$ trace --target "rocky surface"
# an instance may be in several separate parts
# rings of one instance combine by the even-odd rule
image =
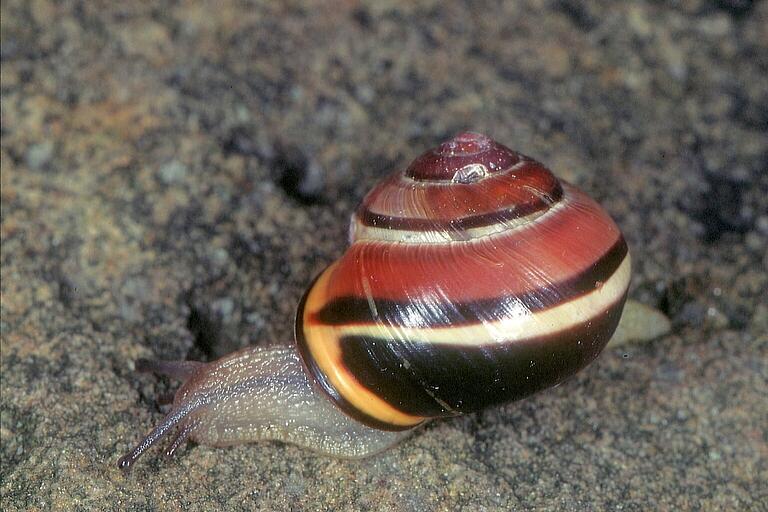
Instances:
[[[686,510],[764,510],[768,495],[768,258],[768,2],[689,0],[675,2],[538,0],[476,3],[344,2],[261,6],[229,2],[68,2],[8,0],[2,3],[1,85],[2,251],[0,450],[0,498],[3,510]],[[287,445],[268,443],[216,449],[195,445],[169,461],[153,450],[126,477],[115,462],[162,415],[154,398],[171,390],[170,383],[131,371],[136,357],[211,359],[241,346],[290,342],[293,310],[307,282],[344,249],[348,213],[376,179],[465,128],[482,131],[545,162],[560,176],[577,183],[604,204],[624,230],[635,257],[631,297],[664,311],[672,320],[673,333],[654,341],[608,349],[588,370],[561,386],[519,403],[429,425],[394,450],[364,461],[329,460]]]

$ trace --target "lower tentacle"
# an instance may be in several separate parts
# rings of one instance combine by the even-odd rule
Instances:
[[[118,460],[118,467],[124,470],[128,470],[145,451],[155,444],[173,429],[181,424],[183,433],[186,429],[184,422],[190,414],[200,407],[200,403],[188,403],[176,408],[175,408],[164,418],[162,422],[150,431],[140,443]]]
[[[198,423],[195,419],[187,422],[179,428],[174,438],[166,450],[165,455],[171,458],[182,444],[186,442],[196,427]]]

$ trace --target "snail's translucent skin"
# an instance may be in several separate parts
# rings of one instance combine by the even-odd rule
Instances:
[[[172,453],[187,436],[203,444],[222,445],[265,439],[293,442],[326,454],[351,457],[369,455],[394,444],[416,426],[431,418],[461,414],[524,397],[560,382],[590,363],[604,347],[618,324],[630,279],[630,258],[624,238],[609,216],[592,200],[570,184],[560,182],[542,165],[479,134],[464,133],[424,154],[406,169],[383,181],[368,194],[352,218],[350,248],[313,282],[299,306],[296,321],[296,349],[245,349],[213,363],[153,363],[145,369],[181,378],[184,382],[165,421],[119,463],[129,467],[144,450],[177,424],[180,433],[169,449]]]
[[[133,450],[122,457],[117,464],[126,470],[152,445],[174,429],[175,435],[165,452],[171,456],[187,438],[206,445],[223,446],[258,440],[277,440],[309,447],[321,453],[341,457],[360,457],[386,449],[407,435],[406,431],[394,432],[378,430],[359,423],[340,411],[333,403],[314,389],[302,367],[299,357],[293,347],[265,348],[251,347],[233,353],[211,363],[169,362],[141,362],[137,368],[184,380],[176,394],[171,412]]]

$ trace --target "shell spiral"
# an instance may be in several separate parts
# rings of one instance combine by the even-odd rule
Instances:
[[[387,430],[408,429],[429,418],[454,415],[521,398],[558,383],[590,363],[604,347],[618,324],[630,279],[630,257],[623,235],[604,210],[580,190],[558,179],[541,164],[477,133],[463,133],[418,157],[408,168],[382,181],[367,195],[351,219],[349,250],[319,275],[297,308],[296,338],[300,355],[315,384],[346,413],[372,427]]]

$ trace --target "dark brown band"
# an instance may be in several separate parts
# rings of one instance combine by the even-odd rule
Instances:
[[[482,227],[512,221],[552,207],[556,203],[562,199],[563,189],[559,183],[555,183],[551,191],[547,193],[543,193],[531,201],[518,204],[511,208],[478,215],[457,218],[446,222],[441,222],[434,219],[399,217],[375,213],[366,208],[361,208],[356,214],[361,223],[365,225],[382,229],[417,231],[445,231],[450,232]]]
[[[554,333],[534,338],[476,346],[432,345],[408,340],[381,339],[359,336],[341,338],[342,359],[347,371],[355,375],[357,380],[378,396],[397,409],[407,414],[429,417],[448,416],[476,411],[489,406],[520,399],[561,382],[589,364],[602,350],[616,328],[626,298],[623,294],[615,303],[590,318],[583,319],[576,326]]]
[[[313,321],[328,325],[364,324],[382,322],[390,326],[411,327],[442,327],[454,325],[467,325],[501,317],[503,311],[509,311],[512,304],[517,308],[522,307],[533,313],[557,306],[594,290],[597,282],[606,282],[618,268],[626,256],[628,251],[624,238],[620,235],[618,240],[592,265],[582,272],[562,281],[514,295],[507,295],[466,302],[452,302],[434,305],[425,311],[407,300],[399,301],[374,298],[376,309],[376,318],[374,318],[368,297],[343,297],[330,301],[313,317]],[[417,318],[418,325],[409,325],[408,320]]]

